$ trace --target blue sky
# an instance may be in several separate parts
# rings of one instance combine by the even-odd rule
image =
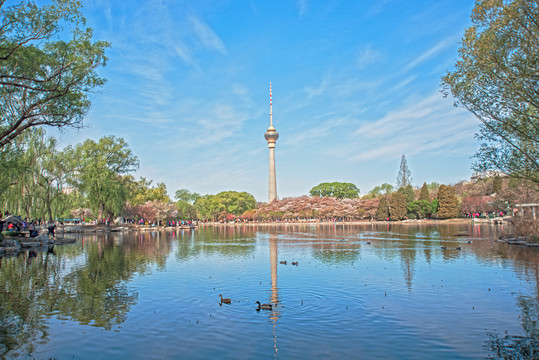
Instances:
[[[342,181],[356,184],[364,195],[375,186],[385,182],[395,185],[401,155],[405,153],[415,187],[425,182],[454,183],[470,177],[473,154],[479,145],[474,137],[479,122],[463,109],[458,109],[440,93],[440,79],[455,63],[460,40],[469,22],[474,1],[454,0],[317,1],[305,0],[273,1],[83,0],[83,12],[97,39],[111,41],[108,65],[99,72],[109,80],[104,88],[92,96],[93,106],[85,122],[87,129],[64,132],[60,137],[63,146],[111,134],[124,138],[140,160],[140,170],[134,175],[165,183],[170,195],[182,187],[205,195],[227,190],[248,191],[259,201],[267,201],[268,149],[263,135],[269,124],[269,82],[273,88],[273,120],[280,137],[276,148],[278,198],[303,195],[320,182]]]

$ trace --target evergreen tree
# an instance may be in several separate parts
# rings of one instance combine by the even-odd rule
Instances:
[[[411,176],[411,172],[408,167],[406,158],[404,154],[403,154],[401,158],[401,162],[397,179],[397,187],[401,187],[405,188],[409,185],[410,185],[412,180]]]
[[[459,204],[455,189],[454,187],[447,185],[440,185],[438,192],[438,196],[439,206],[437,214],[439,218],[444,218],[442,219],[450,218],[454,218],[458,216],[459,212]]]
[[[419,200],[426,201],[430,202],[431,201],[428,187],[425,181],[420,192]]]
[[[385,220],[389,218],[389,205],[387,200],[386,197],[382,197],[380,200],[377,210],[376,215],[376,219],[379,220]]]
[[[431,214],[432,210],[432,206],[430,201],[420,200],[419,200],[412,202],[408,207],[408,213],[409,215],[413,215],[419,219],[421,219]]]
[[[407,208],[406,199],[404,195],[399,192],[395,192],[391,197],[389,205],[390,211],[390,220],[400,220],[404,219],[407,213]]]
[[[415,196],[414,191],[411,185],[407,185],[409,186],[399,188],[398,192],[399,192],[404,195],[404,198],[405,196],[407,206],[408,206],[415,200]]]
[[[439,206],[439,202],[438,198],[436,198],[432,200],[431,205],[431,210],[430,214],[436,214],[438,212]]]

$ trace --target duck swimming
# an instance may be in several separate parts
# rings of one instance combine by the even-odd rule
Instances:
[[[270,303],[266,303],[262,304],[258,301],[255,302],[259,305],[258,306],[257,311],[262,310],[272,310],[273,306],[274,305]]]
[[[231,299],[229,298],[223,298],[221,293],[220,295],[219,293],[219,295],[221,299],[221,303],[230,304],[231,304]]]

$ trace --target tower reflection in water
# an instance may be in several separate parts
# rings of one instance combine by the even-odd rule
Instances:
[[[277,281],[278,277],[277,273],[278,255],[278,241],[276,235],[270,235],[269,245],[270,253],[271,277],[271,301],[273,304],[273,308],[272,312],[270,316],[273,325],[274,345],[274,355],[276,358],[278,349],[277,346],[277,340],[276,327],[279,316],[279,312],[278,308],[279,304],[278,290]]]

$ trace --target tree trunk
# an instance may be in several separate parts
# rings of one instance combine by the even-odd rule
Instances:
[[[47,210],[49,217],[49,222],[52,222],[53,220],[52,215],[52,211],[50,198],[50,194],[51,193],[47,192],[46,202],[47,201],[46,207],[47,205]]]
[[[100,208],[98,212],[98,223],[101,223],[103,221],[104,209],[104,205],[102,202],[100,205]]]

